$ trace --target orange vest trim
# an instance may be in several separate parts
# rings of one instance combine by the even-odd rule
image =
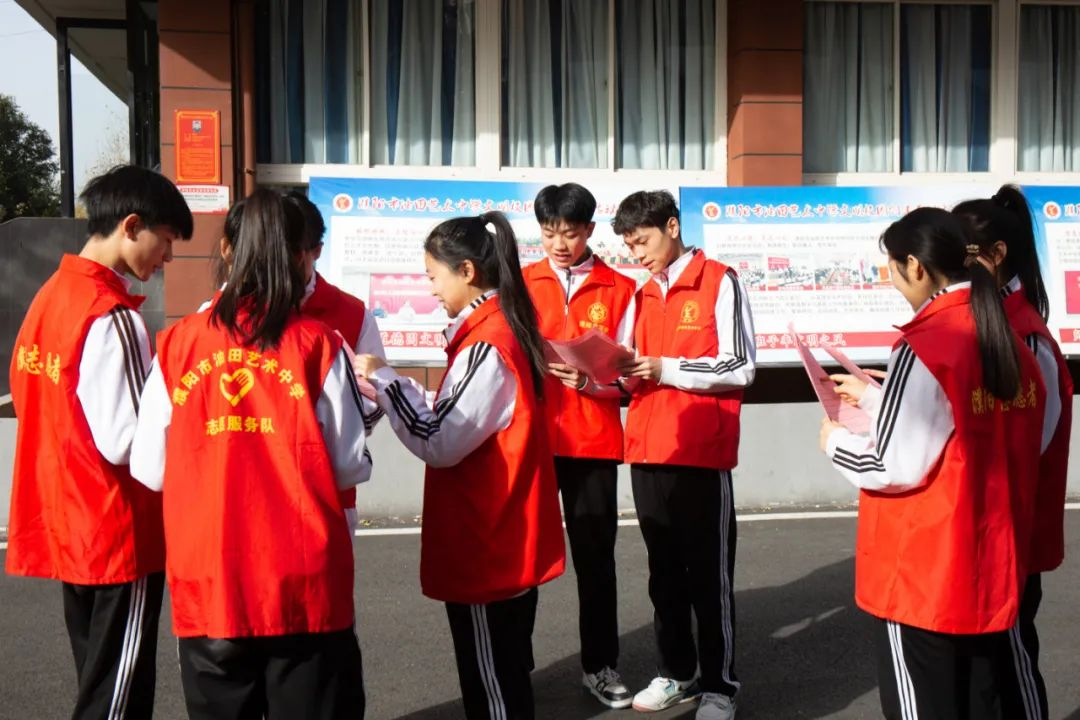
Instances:
[[[316,273],[315,287],[311,295],[303,304],[301,310],[302,314],[321,321],[341,334],[350,348],[355,348],[362,333],[366,309],[364,302],[326,281],[320,274]],[[356,507],[356,489],[353,487],[341,492],[342,507],[351,509]]]
[[[1006,630],[1015,623],[1028,568],[1029,540],[1032,525],[1045,391],[1035,358],[1017,337],[1022,367],[1019,396],[1002,403],[983,387],[981,363],[967,289],[943,294],[901,330],[903,339],[943,387],[956,427],[924,486],[898,495],[861,491],[856,551],[856,601],[859,606],[875,616],[927,630],[952,634],[980,634]]]
[[[678,465],[728,470],[737,466],[742,390],[713,394],[693,393],[647,381],[640,385],[632,398],[627,416],[625,458],[628,463]],[[715,309],[721,283],[726,274],[735,271],[695,250],[695,255],[664,297],[655,279],[651,279],[637,291],[636,345],[639,356],[696,358],[716,356],[719,350]]]
[[[174,407],[167,443],[163,494],[168,580],[173,610],[173,630],[178,637],[207,636],[217,638],[266,636],[337,631],[353,623],[353,551],[330,459],[314,409],[326,378],[341,349],[341,340],[321,322],[295,314],[289,321],[278,348],[269,351],[243,345],[223,329],[211,326],[205,313],[186,317],[159,337],[159,364]]]
[[[490,298],[471,313],[447,348],[448,366],[452,366],[457,355],[478,342],[489,343],[498,353],[518,384],[511,424],[493,435],[455,466],[441,468],[427,467],[425,476],[420,577],[423,594],[436,600],[468,604],[484,604],[513,597],[559,576],[565,571],[565,550],[554,465],[541,404],[533,389],[529,363],[500,310],[498,298]]]
[[[543,337],[550,340],[569,340],[594,329],[614,339],[619,326],[635,293],[635,283],[595,257],[593,268],[567,303],[564,286],[545,258],[522,269],[525,281],[537,309],[540,330]],[[623,456],[623,436],[619,398],[598,399],[566,386],[550,374],[545,379],[544,391],[547,422],[554,454],[560,456],[621,461]]]
[[[1052,571],[1062,564],[1065,553],[1064,528],[1067,476],[1071,430],[1073,383],[1065,359],[1042,318],[1020,291],[1006,296],[1003,303],[1013,329],[1024,339],[1035,333],[1053,349],[1058,368],[1058,387],[1061,403],[1061,412],[1055,432],[1040,460],[1029,572],[1033,574]]]
[[[93,322],[117,306],[137,310],[145,298],[129,294],[121,279],[110,268],[74,255],[64,255],[58,269],[35,295],[16,339],[10,374],[10,385],[18,422],[6,568],[9,574],[59,579],[67,583],[90,585],[127,583],[165,567],[160,496],[132,478],[126,465],[111,465],[98,451],[77,395],[80,365],[87,335]],[[124,378],[110,378],[105,382],[124,382]]]

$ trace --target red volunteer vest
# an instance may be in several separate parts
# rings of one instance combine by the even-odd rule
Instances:
[[[593,328],[614,339],[618,327],[635,292],[635,282],[611,269],[597,256],[593,268],[567,303],[565,288],[545,258],[523,269],[523,275],[537,310],[541,334],[547,339],[566,340],[578,337]],[[566,386],[555,377],[548,375],[545,380],[544,402],[553,451],[558,456],[601,459],[621,461],[623,454],[623,438],[619,398],[598,399]]]
[[[459,353],[478,342],[488,343],[497,350],[518,384],[513,417],[507,428],[493,435],[455,466],[443,468],[427,467],[424,494],[420,575],[423,594],[436,600],[477,605],[507,599],[562,575],[565,564],[563,535],[553,462],[541,404],[534,392],[529,363],[500,310],[496,297],[474,309],[447,348],[449,367]]]
[[[1058,346],[1042,318],[1021,292],[1013,292],[1004,299],[1004,307],[1014,330],[1024,339],[1036,333],[1053,348],[1058,366],[1058,385],[1061,402],[1061,413],[1056,430],[1040,461],[1039,470],[1039,481],[1035,502],[1035,519],[1031,544],[1030,573],[1048,572],[1057,568],[1064,560],[1064,513],[1071,424],[1073,386],[1069,370]]]
[[[693,393],[647,381],[639,386],[631,401],[627,417],[625,461],[630,463],[679,465],[727,470],[737,466],[742,390],[715,394]],[[635,327],[636,346],[639,356],[697,358],[717,355],[719,351],[715,307],[721,283],[729,268],[720,262],[705,258],[703,253],[695,251],[695,255],[669,290],[665,300],[655,279],[650,279],[637,293],[638,316]]]
[[[303,304],[301,310],[304,315],[319,320],[340,333],[350,348],[355,348],[362,331],[365,315],[365,305],[363,301],[341,290],[328,282],[316,272],[316,282],[313,292]],[[346,508],[356,508],[356,489],[354,487],[341,492],[342,506]]]
[[[342,343],[322,322],[296,315],[289,320],[278,348],[266,351],[242,345],[223,329],[210,325],[208,312],[187,317],[160,335],[158,359],[173,405],[167,445],[163,493],[168,582],[172,600],[174,633],[180,637],[208,636],[218,638],[262,636],[337,631],[353,623],[353,553],[330,460],[315,413],[315,404]]]
[[[856,554],[856,603],[875,616],[931,631],[954,634],[976,634],[1005,630],[1014,625],[1027,572],[1029,536],[1033,517],[1044,393],[1035,358],[1017,338],[1021,351],[1021,390],[1015,400],[1004,404],[983,387],[980,357],[967,289],[941,295],[911,322],[900,328],[904,339],[941,385],[952,409],[955,429],[923,487],[898,495],[861,491]]]
[[[10,385],[18,422],[6,568],[10,574],[54,578],[70,583],[90,585],[124,583],[164,569],[164,553],[160,498],[131,477],[127,466],[112,465],[98,452],[78,397],[79,370],[86,337],[93,322],[117,306],[137,310],[145,298],[129,295],[121,279],[110,268],[74,255],[64,255],[59,268],[36,294],[17,336],[10,373]],[[104,382],[127,383],[126,378],[106,378]]]

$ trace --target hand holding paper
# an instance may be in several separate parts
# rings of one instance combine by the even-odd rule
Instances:
[[[852,432],[859,434],[868,434],[871,426],[870,417],[866,412],[843,401],[837,393],[833,382],[795,331],[793,327],[788,327],[796,341],[796,346],[815,392],[829,419],[842,425]]]
[[[345,351],[354,372],[359,390],[362,396],[373,402],[377,402],[377,393],[374,387],[366,378],[367,374],[387,364],[379,358],[369,355],[358,357],[347,342],[343,342],[342,347]],[[340,337],[342,336],[335,331]]]
[[[634,357],[633,352],[623,347],[607,336],[593,329],[569,341],[549,340],[545,341],[545,358],[551,363],[563,363],[579,370],[587,375],[598,384],[605,385],[613,382],[621,376],[620,366],[633,361]]]

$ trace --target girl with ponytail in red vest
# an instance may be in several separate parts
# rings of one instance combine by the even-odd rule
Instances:
[[[354,369],[376,387],[378,402],[404,446],[426,462],[420,575],[423,594],[446,603],[466,715],[469,720],[532,720],[534,711],[530,674],[533,667],[531,638],[538,596],[537,587],[563,574],[564,548],[554,469],[542,402],[546,366],[534,308],[523,281],[515,238],[508,220],[496,211],[479,216],[444,221],[424,240],[425,264],[433,292],[454,321],[446,331],[448,367],[432,408],[427,404],[424,389],[400,376],[374,355],[357,356]]]
[[[1004,719],[997,656],[1005,633],[1016,621],[1028,565],[1028,541],[1032,523],[1045,393],[1035,358],[1009,325],[989,265],[989,249],[979,245],[960,218],[938,208],[918,208],[890,226],[882,236],[893,283],[915,310],[891,356],[885,387],[876,392],[847,377],[837,391],[869,411],[875,421],[870,435],[857,435],[825,419],[820,444],[839,472],[861,491],[856,556],[856,602],[878,620],[878,675],[882,708],[886,718]]]
[[[353,626],[353,554],[338,491],[368,479],[371,468],[355,378],[339,337],[322,323],[299,314],[303,285],[301,262],[303,221],[299,212],[272,190],[260,189],[246,199],[227,282],[208,312],[189,315],[159,336],[158,351],[145,387],[132,458],[132,474],[150,489],[162,492],[167,557],[166,569],[188,716],[198,719],[277,717],[351,718],[364,716],[364,699],[360,652]]]
[[[1059,346],[1046,326],[1049,304],[1039,265],[1030,210],[1020,189],[1006,184],[991,198],[964,202],[954,208],[953,213],[967,220],[979,244],[990,249],[1005,310],[1013,329],[1023,338],[1036,357],[1047,393],[1042,430],[1040,462],[1029,570],[1017,623],[1008,633],[1008,648],[1003,652],[1007,716],[1029,720],[1044,720],[1049,717],[1045,684],[1038,665],[1039,641],[1034,621],[1042,598],[1041,573],[1055,570],[1064,559],[1064,517],[1073,389],[1071,377]]]

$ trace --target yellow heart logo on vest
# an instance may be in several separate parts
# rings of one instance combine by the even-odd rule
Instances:
[[[597,324],[602,323],[608,318],[608,309],[602,302],[594,302],[588,309],[587,313],[590,321]]]
[[[233,407],[237,406],[241,399],[253,389],[255,382],[253,373],[248,368],[241,368],[231,375],[224,373],[220,376],[219,383],[220,390],[223,395]],[[236,388],[234,393],[233,391],[234,386]]]
[[[680,322],[687,324],[695,323],[700,318],[700,307],[697,302],[693,300],[689,300],[684,305],[680,314]]]

